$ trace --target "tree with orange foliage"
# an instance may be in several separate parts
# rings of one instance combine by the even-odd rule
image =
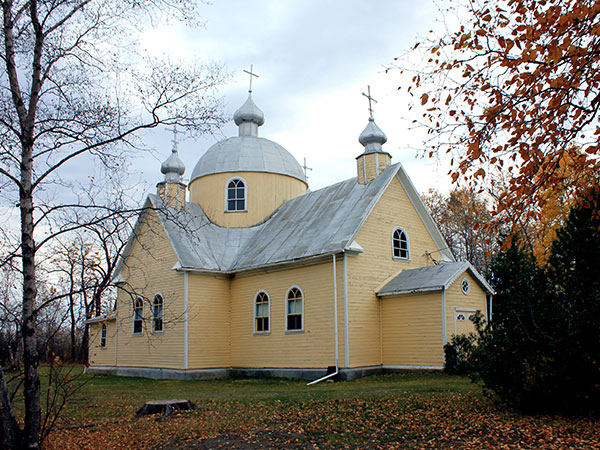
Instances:
[[[453,181],[464,179],[472,186],[484,187],[495,172],[503,172],[507,187],[497,198],[496,213],[508,212],[512,222],[526,222],[539,216],[542,207],[555,193],[559,195],[570,178],[560,166],[568,149],[576,145],[582,150],[569,154],[575,166],[597,172],[600,168],[600,126],[598,122],[600,103],[600,3],[593,0],[472,0],[458,8],[455,1],[445,12],[456,14],[458,24],[442,38],[418,43],[413,51],[422,53],[428,63],[426,68],[421,67],[407,90],[417,98],[416,107],[423,107],[422,123],[428,126],[430,134],[439,142],[432,142],[430,156],[445,149],[453,155],[451,174]]]
[[[468,261],[474,265],[480,272],[486,274],[491,260],[491,256],[497,249],[497,243],[498,239],[493,230],[485,226],[491,219],[491,213],[484,199],[480,196],[464,188],[455,188],[447,196],[434,189],[430,189],[422,198],[454,256],[459,260]]]
[[[559,161],[559,167],[557,171],[562,178],[557,185],[540,189],[539,194],[540,201],[539,216],[536,220],[531,222],[526,233],[536,260],[540,264],[546,263],[554,240],[557,236],[557,230],[565,225],[569,213],[582,199],[579,195],[582,191],[595,189],[600,183],[600,174],[586,165],[580,166],[581,160],[577,158],[580,149],[571,147],[564,152]]]

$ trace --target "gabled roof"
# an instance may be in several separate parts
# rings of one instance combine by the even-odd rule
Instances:
[[[377,296],[387,296],[409,294],[421,292],[438,291],[449,288],[465,271],[469,271],[473,277],[477,280],[481,287],[489,294],[495,294],[493,289],[469,262],[462,261],[460,262],[453,262],[413,269],[404,270],[385,285],[377,292]]]
[[[212,223],[198,204],[188,202],[182,212],[166,207],[157,195],[149,195],[146,208],[155,210],[178,258],[175,269],[202,272],[217,272],[227,274],[288,263],[294,263],[343,252],[361,252],[361,246],[353,241],[361,227],[393,179],[397,177],[415,206],[443,257],[447,260],[453,260],[441,235],[433,223],[415,190],[399,163],[387,168],[368,185],[359,184],[355,178],[344,181],[293,199],[285,203],[261,224],[246,228],[225,228]],[[132,247],[131,241],[126,248],[122,258],[127,259]],[[132,239],[140,232],[141,216]]]

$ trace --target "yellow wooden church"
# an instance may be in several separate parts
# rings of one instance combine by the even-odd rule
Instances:
[[[195,379],[248,375],[285,376],[315,380],[332,375],[344,380],[382,371],[443,369],[443,346],[453,335],[474,330],[469,318],[479,310],[486,318],[490,315],[492,289],[468,262],[456,262],[401,164],[391,164],[391,156],[382,147],[388,139],[371,118],[358,140],[365,149],[357,158],[357,176],[316,191],[309,191],[303,168],[283,146],[257,135],[265,117],[250,96],[234,116],[240,135],[217,142],[198,160],[187,187],[181,180],[185,169],[175,147],[161,168],[165,180],[157,185],[157,194],[149,196],[118,266],[119,292],[115,310],[89,321],[92,329],[88,372],[162,378]]]

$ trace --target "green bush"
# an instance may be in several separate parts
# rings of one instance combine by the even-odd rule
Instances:
[[[593,200],[588,200],[579,208],[572,210],[565,226],[559,231],[546,267],[539,267],[531,253],[515,245],[499,254],[492,265],[493,281],[498,294],[494,297],[493,322],[491,326],[479,326],[479,337],[466,362],[462,363],[468,369],[502,400],[525,410],[600,410],[600,216],[599,212],[600,195],[595,195]]]
[[[474,345],[477,340],[477,336],[473,334],[467,335],[457,335],[453,336],[450,342],[444,345],[444,352],[445,358],[444,371],[449,374],[458,375],[470,375],[473,371],[473,366],[472,357],[474,349]]]

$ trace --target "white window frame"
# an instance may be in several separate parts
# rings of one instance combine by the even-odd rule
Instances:
[[[288,334],[303,333],[305,328],[305,322],[304,318],[305,304],[306,298],[303,290],[297,285],[291,285],[286,292],[285,296],[284,305],[284,313],[285,333]],[[299,290],[302,297],[301,324],[301,328],[297,329],[289,330],[288,327],[288,296],[292,289],[296,289]]]
[[[271,299],[269,294],[266,290],[260,289],[262,290],[257,291],[253,299],[253,327],[255,335],[265,335],[270,334],[271,328]],[[256,301],[259,295],[260,294],[265,294],[267,298],[268,302],[268,311],[266,316],[260,316],[260,318],[266,317],[268,320],[268,325],[267,330],[258,331],[256,326],[258,318],[256,308]]]
[[[152,315],[151,334],[164,334],[164,314],[165,300],[163,295],[160,292],[155,294],[152,301],[151,310]],[[162,329],[157,331],[155,328],[155,318],[156,320],[155,311],[155,302],[157,297],[160,297],[162,301],[161,310],[161,318],[160,316],[161,321]]]
[[[102,323],[101,325],[100,334],[100,348],[104,350],[107,349],[107,327],[106,323]]]
[[[461,292],[465,295],[468,295],[470,291],[471,282],[469,281],[467,277],[463,277],[461,280],[460,285]],[[464,288],[465,282],[467,287],[466,290]]]
[[[392,236],[392,256],[394,260],[399,261],[410,261],[410,242],[408,234],[404,228],[398,226],[393,229]],[[404,234],[406,241],[406,247],[407,257],[396,256],[395,254],[394,237],[397,231]],[[403,250],[400,247],[399,250]]]
[[[140,296],[139,296],[135,298],[133,306],[133,319],[132,334],[135,336],[139,336],[143,335],[144,325],[143,327],[144,321],[144,299]],[[141,316],[140,318],[141,319],[136,319],[136,313],[138,301],[141,302]],[[141,329],[140,333],[135,331],[136,325],[136,321],[138,320],[142,321],[141,322]]]
[[[245,179],[239,176],[236,176],[229,179],[225,184],[225,212],[229,213],[248,212],[248,185]],[[235,180],[240,180],[244,185],[244,210],[236,210],[238,209],[230,210],[228,200],[228,194],[229,184]]]

